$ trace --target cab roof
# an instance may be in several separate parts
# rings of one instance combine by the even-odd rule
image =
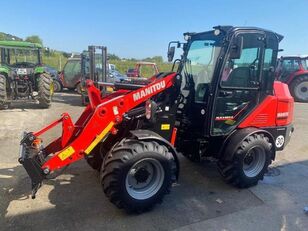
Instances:
[[[270,30],[257,27],[235,26],[216,26],[212,28],[217,29],[219,29],[228,31],[231,30],[229,31],[246,30],[252,30],[263,31],[263,32],[276,35],[279,41],[280,42],[283,38],[283,36],[275,32]]]
[[[280,59],[307,59],[308,57],[308,55],[284,55],[286,56],[281,56]]]
[[[248,27],[236,26],[222,25],[218,25],[213,27],[214,30],[218,29],[226,33],[227,34],[233,33],[239,30],[254,30],[266,33],[267,34],[272,34],[276,36],[279,42],[283,39],[283,36],[277,33],[270,30],[265,29],[256,27]],[[210,32],[208,31],[204,32],[198,33],[184,33],[184,35],[187,34],[194,35],[198,35],[200,34]]]
[[[23,41],[0,41],[0,47],[3,48],[17,48],[34,49],[38,49],[42,48],[42,45],[38,43],[34,43]]]

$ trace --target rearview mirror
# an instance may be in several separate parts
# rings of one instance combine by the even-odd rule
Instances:
[[[232,43],[231,46],[230,53],[230,57],[228,58],[233,59],[239,59],[241,57],[241,53],[243,48],[243,37],[241,36],[237,36],[239,37],[234,38]]]
[[[173,46],[171,47],[170,48],[169,46],[167,55],[168,59],[168,62],[172,62],[172,61],[174,57],[175,51],[175,47]]]

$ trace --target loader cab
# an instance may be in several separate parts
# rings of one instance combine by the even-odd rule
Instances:
[[[268,95],[273,94],[274,71],[276,63],[279,41],[283,38],[275,33],[256,28],[236,27],[226,27],[215,27],[212,31],[201,33],[186,33],[187,43],[183,45],[184,51],[178,72],[183,76],[183,82],[182,93],[186,98],[187,102],[185,112],[191,124],[190,128],[190,132],[195,138],[202,137],[222,137],[227,135],[232,132],[247,115]]]

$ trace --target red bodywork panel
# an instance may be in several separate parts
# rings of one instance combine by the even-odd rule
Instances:
[[[62,122],[62,135],[47,146],[43,150],[46,156],[50,155],[51,157],[43,164],[42,169],[56,170],[74,162],[89,154],[98,143],[105,138],[108,133],[116,134],[117,130],[113,127],[122,122],[124,114],[149,99],[153,96],[158,94],[173,86],[176,73],[173,73],[163,78],[156,79],[148,85],[145,86],[136,90],[119,90],[102,98],[101,97],[101,93],[93,84],[92,80],[87,80],[86,86],[87,85],[89,100],[90,102],[74,125],[70,117],[67,113],[62,114],[61,118],[52,123],[39,131],[32,134],[39,140],[39,136],[58,124]]]
[[[241,128],[252,127],[256,127],[260,128],[267,127],[283,126],[288,125],[292,123],[293,119],[294,100],[290,93],[287,85],[278,81],[274,81],[274,95],[270,95],[265,98],[257,107],[253,112],[249,114],[247,118],[237,127]]]
[[[286,80],[285,83],[289,85],[290,85],[293,80],[298,76],[304,75],[308,75],[308,71],[303,69],[302,69],[300,70],[299,70],[290,74]]]

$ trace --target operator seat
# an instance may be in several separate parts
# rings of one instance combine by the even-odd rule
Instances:
[[[232,70],[232,71],[229,75],[228,79],[227,80],[222,82],[223,86],[229,87],[227,86],[234,87],[249,87],[250,79],[250,68],[248,67],[239,67]]]

